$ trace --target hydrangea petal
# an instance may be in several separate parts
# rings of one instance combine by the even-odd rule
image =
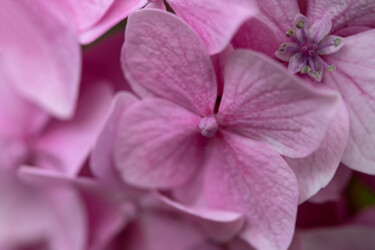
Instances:
[[[286,158],[286,161],[293,170],[296,175],[299,186],[299,202],[301,203],[308,199],[331,181],[339,165],[341,159],[346,147],[349,133],[349,119],[345,104],[341,100],[340,108],[332,121],[324,139],[317,151],[307,157],[298,159],[296,158]]]
[[[113,150],[115,141],[115,137],[117,133],[117,126],[119,122],[121,116],[124,111],[130,106],[137,101],[137,98],[129,92],[121,92],[115,96],[112,102],[111,110],[106,122],[105,126],[102,130],[93,148],[90,160],[90,166],[93,174],[102,180],[112,181],[119,180],[120,182],[120,179],[114,165],[113,158]]]
[[[375,68],[375,55],[373,49],[375,45],[375,31],[373,30],[345,38],[346,45],[338,52],[327,57],[327,62],[336,65],[337,69],[329,74],[325,74],[324,82],[340,91],[348,110],[350,119],[350,132],[348,146],[343,158],[343,163],[349,167],[355,170],[370,174],[375,174],[375,132],[373,124],[375,123],[375,72],[371,69]]]
[[[161,194],[160,193],[157,197],[165,203],[172,207],[181,211],[187,214],[196,219],[207,235],[216,240],[224,242],[228,241],[238,234],[242,228],[244,224],[244,219],[242,214],[233,212],[220,210],[216,209],[211,209],[207,207],[200,207],[185,205],[169,198]]]
[[[250,1],[234,0],[230,1],[224,0],[192,0],[188,1],[182,0],[168,0],[168,2],[171,6],[176,14],[193,28],[201,38],[210,54],[215,54],[223,50],[227,46],[234,35],[239,28],[246,20],[255,15],[257,11],[255,1]]]
[[[78,103],[78,108],[72,120],[66,121],[55,120],[51,121],[38,139],[33,147],[36,156],[33,163],[43,168],[52,169],[70,176],[76,175],[80,170],[103,125],[112,97],[112,90],[110,86],[107,82],[92,82],[83,84],[88,86],[84,86],[83,91]]]
[[[265,22],[258,18],[252,18],[245,22],[241,27],[233,38],[232,43],[235,48],[246,48],[258,51],[263,53],[273,58],[275,51],[279,48],[281,41],[277,38],[279,38],[273,29]]]
[[[338,0],[334,1],[318,0],[309,0],[308,3],[307,15],[312,23],[322,18],[323,16],[327,18],[332,20],[333,25],[332,30],[333,33],[340,29],[345,28],[349,26],[368,26],[374,28],[375,26],[375,2],[371,0]]]
[[[147,98],[132,105],[125,111],[120,119],[114,150],[115,156],[115,164],[124,181],[137,187],[162,188],[177,186],[182,184],[188,180],[194,174],[196,169],[201,165],[205,155],[203,150],[205,139],[200,133],[198,126],[201,118],[185,109],[165,100],[156,98]]]
[[[2,33],[0,40],[0,80],[10,84],[22,95],[54,115],[60,118],[67,118],[72,116],[75,107],[78,94],[80,73],[80,66],[81,58],[79,45],[77,41],[75,27],[45,4],[43,4],[39,1],[31,3],[30,1],[21,0],[19,1],[2,1],[0,5],[0,14],[2,17],[0,21],[0,29]]]
[[[205,115],[212,114],[216,99],[217,91],[216,75],[211,61],[200,39],[190,27],[173,14],[167,13],[159,10],[149,9],[145,9],[136,12],[129,17],[128,24],[126,31],[126,38],[121,56],[124,73],[130,84],[137,93],[143,96],[151,93],[182,105],[186,108],[201,115]]]
[[[305,84],[289,74],[283,67],[262,55],[250,51],[238,50],[233,53],[226,66],[224,91],[217,118],[220,124],[226,128],[254,139],[263,141],[272,146],[280,153],[290,157],[304,157],[312,153],[318,148],[339,105],[337,94],[330,91],[317,90]]]
[[[79,37],[79,41],[84,44],[89,44],[107,31],[112,27],[122,20],[126,18],[130,13],[143,7],[147,2],[147,0],[114,0],[113,4],[109,7],[105,14],[93,25],[84,30],[81,31]]]
[[[244,213],[246,220],[246,226],[240,236],[245,239],[257,249],[286,249],[292,239],[297,208],[298,196],[298,191],[297,182],[293,172],[279,154],[265,144],[256,142],[224,131],[221,135],[215,142],[215,147],[208,162],[208,167],[205,178],[205,182],[204,193],[209,206],[225,210]]]

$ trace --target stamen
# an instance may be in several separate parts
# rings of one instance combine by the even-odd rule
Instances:
[[[286,36],[289,37],[293,35],[294,33],[294,31],[292,27],[291,29],[290,29],[286,32]]]
[[[322,44],[317,47],[317,51],[318,50],[329,47],[336,45],[334,43],[330,43],[328,44]]]
[[[299,29],[305,28],[304,27],[304,22],[303,21],[299,21],[296,23],[296,27]]]
[[[320,72],[313,72],[312,74],[313,78],[318,79],[322,76],[321,75]]]
[[[309,64],[313,72],[317,71],[315,69],[314,63],[311,57],[308,57]]]
[[[304,42],[308,42],[308,38],[304,28],[302,28],[301,31]]]
[[[329,66],[320,56],[316,56],[316,57],[320,63],[322,63],[327,69]]]
[[[286,43],[282,43],[279,47],[279,51],[283,52],[284,50],[285,52],[285,48],[287,44]]]
[[[337,38],[335,39],[334,40],[334,46],[337,47],[341,44],[342,39],[338,38]]]
[[[335,70],[336,70],[336,66],[335,65],[331,65],[325,69],[330,72],[331,72]]]
[[[302,74],[306,74],[311,71],[311,68],[310,67],[305,65],[306,66],[303,66],[300,72]]]

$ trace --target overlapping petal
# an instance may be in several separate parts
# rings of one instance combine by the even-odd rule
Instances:
[[[215,141],[215,148],[208,162],[208,167],[205,178],[204,191],[208,204],[213,207],[231,211],[244,213],[247,220],[245,230],[241,233],[242,237],[257,249],[286,249],[292,238],[297,207],[298,197],[298,188],[296,179],[293,172],[277,152],[263,143],[256,142],[224,131],[221,137]]]
[[[304,157],[315,151],[321,143],[338,106],[338,97],[336,93],[316,90],[308,86],[286,72],[281,66],[262,55],[250,51],[238,50],[233,53],[226,66],[224,92],[217,117],[219,122],[222,126],[251,138],[265,142],[275,148],[280,153],[290,157]]]
[[[375,169],[374,165],[375,159],[375,133],[373,124],[375,123],[375,72],[372,70],[375,66],[375,57],[373,48],[375,45],[374,35],[375,31],[372,30],[345,38],[345,46],[338,52],[327,57],[327,61],[331,64],[336,65],[337,70],[329,74],[325,74],[324,82],[340,91],[348,110],[350,119],[350,133],[347,150],[343,158],[343,163],[352,168],[359,171],[371,174],[375,174]]]
[[[375,28],[375,2],[371,0],[338,0],[334,1],[316,0],[309,0],[308,2],[307,15],[310,21],[314,22],[324,17],[332,20],[333,28],[332,26],[332,31],[335,32],[343,28],[346,28],[352,26],[362,27],[365,26]]]
[[[199,127],[200,117],[173,103],[159,98],[147,98],[130,106],[121,116],[114,149],[116,166],[120,173],[123,180],[135,186],[153,188],[164,188],[177,186],[182,184],[192,177],[198,167],[201,166],[205,155],[204,149],[205,139],[200,133]]]
[[[207,115],[212,114],[217,94],[217,85],[215,72],[209,57],[200,39],[190,27],[174,15],[159,10],[148,9],[135,12],[129,17],[128,26],[126,32],[126,38],[121,56],[124,73],[130,84],[137,93],[143,96],[153,94],[168,99],[185,107],[201,115]]]
[[[228,44],[233,36],[242,24],[248,19],[257,13],[257,9],[255,1],[249,0],[245,1],[241,0],[234,0],[230,1],[224,0],[192,0],[188,1],[180,0],[168,0],[168,2],[176,14],[192,27],[200,37],[205,45],[205,46],[210,54],[215,54],[223,50]],[[234,16],[233,13],[237,13]]]
[[[299,202],[301,203],[308,199],[331,181],[338,167],[346,147],[349,134],[349,119],[345,104],[341,101],[340,107],[337,113],[331,122],[324,139],[317,151],[307,157],[298,159],[296,158],[286,158],[286,160],[295,173],[299,184]]]

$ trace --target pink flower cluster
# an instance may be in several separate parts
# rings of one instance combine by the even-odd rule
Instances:
[[[2,0],[0,7],[0,250],[276,250],[375,249],[375,1],[370,0],[118,0]]]

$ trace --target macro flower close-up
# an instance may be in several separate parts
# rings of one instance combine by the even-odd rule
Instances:
[[[82,0],[76,1],[2,0],[0,7],[0,250],[314,250],[375,250],[375,0]]]

